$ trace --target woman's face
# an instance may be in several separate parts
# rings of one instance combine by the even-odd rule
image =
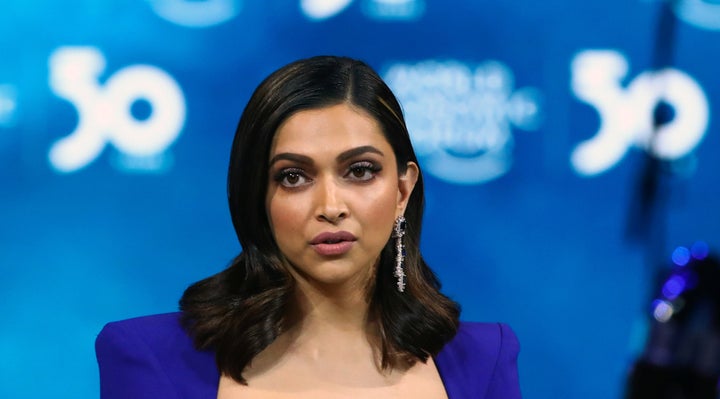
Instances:
[[[323,108],[300,111],[288,118],[277,130],[270,151],[268,191],[266,201],[270,225],[279,248],[292,266],[291,272],[298,279],[313,284],[330,285],[351,283],[364,287],[373,271],[382,249],[389,240],[395,218],[403,214],[418,175],[417,165],[409,162],[407,171],[402,177],[398,174],[396,158],[377,121],[360,109],[347,104],[340,104]]]

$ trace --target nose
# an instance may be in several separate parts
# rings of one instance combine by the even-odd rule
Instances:
[[[345,202],[342,190],[333,178],[324,179],[317,185],[316,204],[317,204],[316,219],[334,224],[338,223],[349,215],[349,212]]]

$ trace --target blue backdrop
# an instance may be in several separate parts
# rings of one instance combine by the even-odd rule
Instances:
[[[93,341],[105,322],[144,314],[173,311],[185,286],[222,269],[239,250],[225,202],[226,161],[236,122],[254,87],[270,72],[295,58],[332,53],[364,59],[382,74],[401,99],[426,178],[427,204],[422,246],[427,259],[441,277],[446,292],[462,304],[464,319],[509,322],[521,339],[520,372],[525,398],[620,398],[628,368],[642,346],[654,276],[669,260],[674,247],[704,240],[712,249],[720,244],[718,128],[720,44],[720,2],[713,0],[490,1],[486,0],[125,0],[3,0],[0,10],[0,310],[0,398],[90,398],[99,395]],[[657,182],[657,190],[639,190],[643,176]],[[661,161],[655,169],[646,161],[650,153]]]

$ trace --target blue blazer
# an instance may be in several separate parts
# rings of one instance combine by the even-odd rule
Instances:
[[[199,351],[194,348],[192,340],[180,324],[180,313],[170,313],[131,319],[107,324],[96,339],[96,352],[100,373],[101,399],[143,399],[216,398],[220,375],[217,369],[212,351]],[[516,365],[519,346],[516,336],[509,327],[503,324],[465,323],[460,324],[459,332],[434,359],[449,399],[481,398],[486,399],[521,399]]]

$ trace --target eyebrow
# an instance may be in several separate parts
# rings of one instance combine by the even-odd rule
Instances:
[[[338,155],[335,159],[339,162],[344,162],[354,157],[367,153],[373,153],[384,157],[384,153],[375,147],[368,145],[347,150]],[[307,156],[299,154],[286,152],[277,154],[270,160],[269,165],[270,166],[281,160],[288,160],[302,164],[311,165],[313,162],[311,158]]]
[[[359,155],[367,153],[372,153],[377,154],[384,157],[384,153],[375,147],[368,145],[362,146],[345,151],[337,156],[336,159],[339,162],[343,162],[348,160]]]

